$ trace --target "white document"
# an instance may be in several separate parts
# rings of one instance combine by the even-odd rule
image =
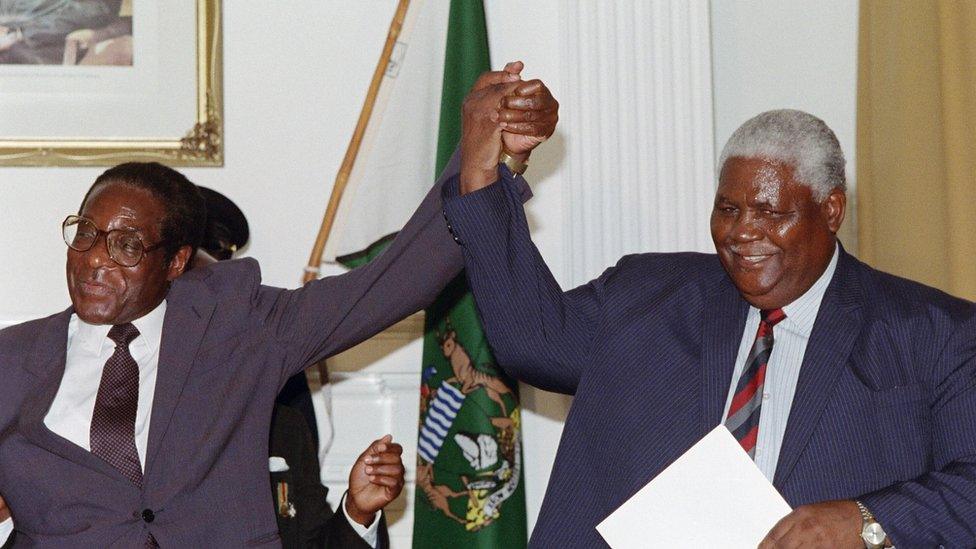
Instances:
[[[613,549],[692,547],[755,548],[774,525],[791,511],[788,504],[761,472],[724,425],[720,425],[692,447],[597,526],[598,531]]]

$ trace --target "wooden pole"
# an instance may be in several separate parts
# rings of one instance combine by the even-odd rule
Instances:
[[[304,269],[303,284],[316,279],[319,273],[323,253],[334,223],[339,204],[346,189],[349,177],[355,163],[364,134],[372,113],[381,83],[386,70],[395,44],[403,25],[410,0],[400,0],[390,26],[384,47],[374,72],[358,121],[335,179],[334,184],[319,232],[311,252],[308,264]]]

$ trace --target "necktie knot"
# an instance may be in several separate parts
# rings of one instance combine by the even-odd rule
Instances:
[[[782,308],[778,308],[776,309],[764,309],[760,311],[761,319],[769,328],[771,328],[787,317]]]
[[[126,324],[115,325],[109,330],[108,337],[118,346],[127,347],[129,343],[139,336],[140,334],[139,330],[131,323],[124,323]]]

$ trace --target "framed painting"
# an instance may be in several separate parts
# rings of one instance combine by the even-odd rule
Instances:
[[[221,166],[223,160],[221,0],[0,0],[0,166],[104,166],[129,161],[156,161],[175,166]]]

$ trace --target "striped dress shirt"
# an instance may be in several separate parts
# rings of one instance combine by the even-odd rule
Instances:
[[[767,368],[763,389],[763,398],[755,456],[755,463],[771,482],[774,477],[783,440],[805,351],[825,292],[836,269],[839,253],[836,247],[833,256],[825,271],[811,287],[802,296],[783,308],[786,318],[776,325],[773,332],[774,342]],[[750,306],[735,364],[735,368],[722,417],[727,417],[739,378],[746,366],[746,361],[756,336],[760,320],[760,310]]]

